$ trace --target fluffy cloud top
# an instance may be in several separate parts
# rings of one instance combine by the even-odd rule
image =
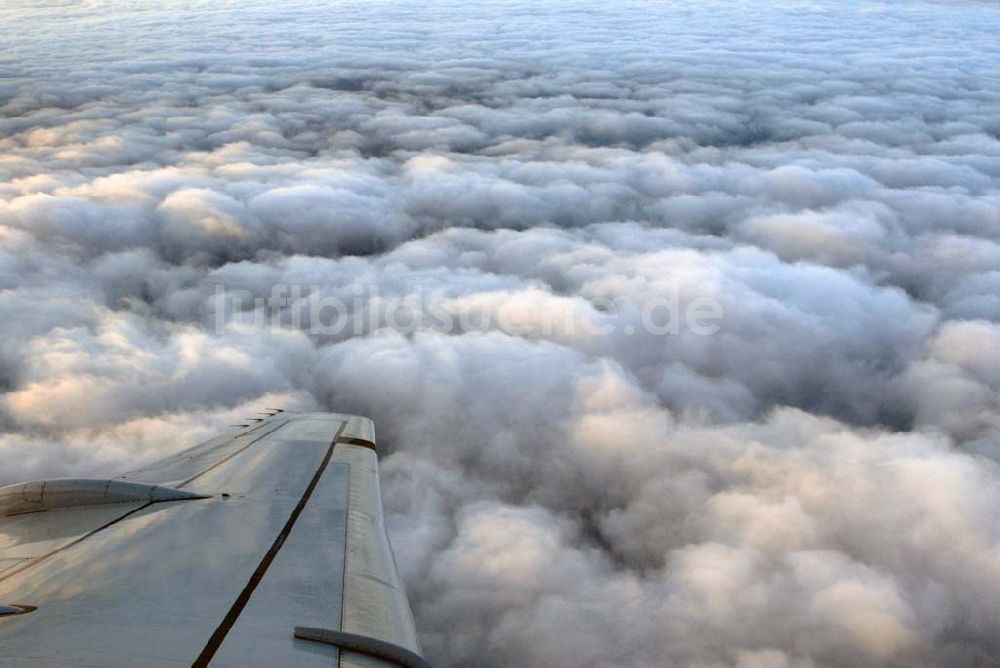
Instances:
[[[97,0],[0,9],[0,481],[123,470],[203,438],[262,405],[370,414],[380,429],[388,522],[429,658],[443,666],[732,666],[742,668],[992,664],[1000,659],[1000,66],[994,45],[1000,11],[988,2],[646,2],[468,3],[184,2],[151,5]],[[724,313],[718,332],[653,334],[639,325],[643,306],[660,299],[688,306],[710,298]],[[297,304],[352,303],[345,330],[320,331],[291,317]],[[267,299],[276,284],[304,288],[263,332],[247,334],[254,298]],[[441,316],[482,326],[393,328],[386,303],[408,302],[411,315],[428,315],[428,296]],[[218,286],[243,297],[244,310],[220,324]]]

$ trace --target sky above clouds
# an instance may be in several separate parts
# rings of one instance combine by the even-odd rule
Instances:
[[[0,484],[47,476],[112,474],[200,441],[264,406],[357,412],[374,418],[379,434],[387,521],[427,654],[436,665],[783,667],[985,665],[1000,660],[1000,48],[1000,8],[989,2],[850,1],[549,3],[257,2],[110,2],[5,3],[0,21]],[[269,297],[275,284],[304,286],[303,300],[354,299],[378,313],[389,299],[431,298],[453,316],[505,315],[521,329],[367,328],[361,337],[285,323],[254,334],[217,324],[217,285],[251,299]],[[636,325],[644,303],[711,298],[725,313],[717,333],[653,335]],[[574,324],[603,318],[610,330],[596,335]]]

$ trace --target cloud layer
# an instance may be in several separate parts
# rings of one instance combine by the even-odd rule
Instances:
[[[0,392],[0,484],[42,476],[114,472],[194,443],[264,405],[370,414],[380,431],[388,522],[428,656],[441,666],[821,666],[972,665],[1000,660],[1000,66],[994,45],[1000,12],[988,2],[913,2],[497,3],[478,10],[459,3],[175,3],[135,6],[110,0],[0,10]],[[218,285],[247,298],[267,298],[276,284],[304,286],[301,300],[362,299],[351,321],[370,316],[364,335],[316,332],[281,313],[283,325],[252,335],[217,323]],[[637,325],[644,304],[677,296],[682,304],[709,297],[725,312],[718,333],[653,335]],[[400,332],[384,326],[384,304],[428,295],[454,317],[496,315],[520,326]],[[612,325],[600,335],[576,326],[594,318]]]

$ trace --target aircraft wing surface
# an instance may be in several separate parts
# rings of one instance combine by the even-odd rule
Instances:
[[[341,668],[426,667],[383,522],[373,424],[367,418],[329,413],[279,413],[233,434],[225,435],[145,467],[108,480],[58,479],[0,487],[0,664],[7,666],[79,667],[158,666],[337,666]]]

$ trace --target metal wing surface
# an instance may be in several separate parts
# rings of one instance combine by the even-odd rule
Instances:
[[[322,666],[327,667],[428,666],[421,655],[412,617],[383,524],[373,423],[366,418],[329,413],[280,413],[233,434],[224,435],[148,466],[109,480],[47,480],[0,488],[0,663],[6,666]]]

